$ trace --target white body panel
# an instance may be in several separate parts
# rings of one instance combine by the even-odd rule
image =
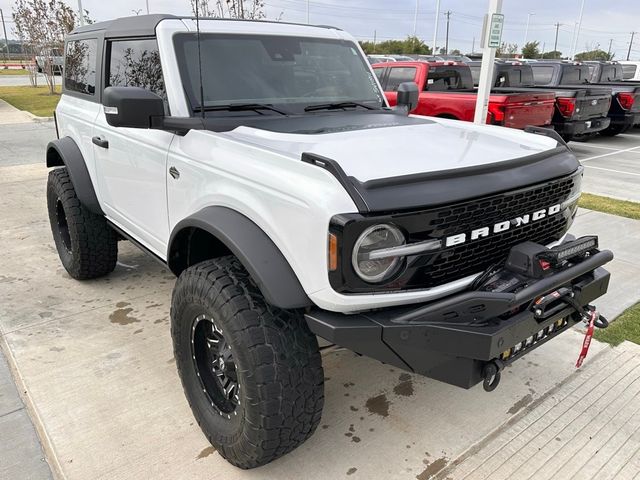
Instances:
[[[129,128],[114,128],[107,124],[104,112],[100,111],[96,119],[93,135],[109,141],[109,149],[93,145],[101,207],[108,218],[135,238],[156,254],[164,258],[166,254],[169,235],[169,228],[166,195],[166,162],[169,146],[175,135],[170,132]]]
[[[422,172],[434,172],[510,160],[555,148],[556,142],[548,138],[500,127],[482,126],[442,119],[433,119],[433,123],[314,135],[274,133],[244,126],[223,134],[195,129],[182,136],[160,131],[109,128],[99,105],[63,95],[57,110],[62,136],[70,136],[80,144],[99,198],[107,217],[162,258],[166,259],[168,238],[177,223],[209,205],[229,207],[248,217],[268,235],[288,261],[308,296],[319,307],[335,311],[348,312],[423,301],[444,296],[467,287],[474,276],[426,290],[384,294],[341,295],[330,287],[327,270],[327,234],[330,220],[335,214],[357,212],[357,208],[338,180],[325,170],[301,161],[301,152],[312,152],[337,160],[346,172],[362,181]],[[170,19],[161,21],[156,30],[170,110],[173,116],[188,116],[190,112],[181,83],[171,39],[176,32],[195,30],[195,22],[188,20]],[[200,25],[203,32],[256,33],[347,39],[357,43],[353,37],[339,30],[286,24],[203,20]],[[92,135],[104,136],[110,143],[109,154],[92,147]],[[180,179],[173,179],[167,172],[171,166],[180,171]],[[94,154],[100,164],[96,173]]]

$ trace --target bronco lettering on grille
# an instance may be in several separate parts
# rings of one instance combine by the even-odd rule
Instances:
[[[449,247],[465,243],[469,240],[476,240],[483,237],[488,237],[489,235],[501,233],[514,228],[540,220],[544,218],[559,213],[562,205],[558,204],[547,208],[536,211],[530,214],[523,215],[510,220],[499,222],[491,226],[487,226],[475,229],[468,233],[462,233],[446,237],[445,246]]]

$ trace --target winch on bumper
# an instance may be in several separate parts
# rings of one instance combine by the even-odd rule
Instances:
[[[304,315],[312,332],[331,342],[377,360],[454,385],[467,389],[484,380],[486,391],[496,387],[495,376],[502,368],[580,322],[590,303],[607,292],[610,274],[601,266],[613,259],[613,254],[608,250],[598,251],[596,237],[584,237],[561,244],[552,250],[529,241],[513,247],[505,264],[479,277],[470,290],[427,304],[406,306],[349,315],[316,309]]]

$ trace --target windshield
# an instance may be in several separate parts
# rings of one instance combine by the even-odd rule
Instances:
[[[305,107],[313,105],[352,102],[376,108],[383,107],[383,97],[366,61],[352,42],[341,40],[282,36],[221,34],[201,34],[202,79],[205,111],[210,110],[211,115],[236,115],[277,114],[269,110],[247,110],[228,112],[215,107],[230,105],[256,104],[273,106],[289,113],[302,113]],[[196,34],[177,34],[174,40],[184,86],[193,111],[201,110],[198,63],[198,51]],[[356,108],[352,104],[345,108]]]

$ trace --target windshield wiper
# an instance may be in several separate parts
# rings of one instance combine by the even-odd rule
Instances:
[[[372,110],[376,109],[375,107],[362,103],[350,101],[345,101],[343,102],[329,103],[310,105],[304,108],[304,111],[307,112],[321,110],[328,110],[341,109],[361,107],[368,110]]]
[[[282,115],[289,115],[289,113],[267,104],[248,103],[246,104],[237,104],[219,105],[205,106],[204,109],[205,112],[216,111],[255,111],[259,113],[260,110],[265,110],[272,111],[278,113]],[[202,112],[204,108],[200,107],[195,107],[194,110],[196,112]]]

